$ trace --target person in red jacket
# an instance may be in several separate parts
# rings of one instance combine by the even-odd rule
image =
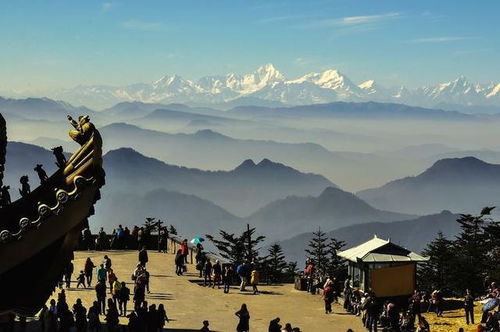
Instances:
[[[185,263],[187,264],[188,248],[188,240],[186,239],[184,239],[180,245],[181,253],[183,255]]]
[[[331,305],[333,301],[334,293],[334,292],[331,281],[326,283],[324,288],[323,291],[323,297],[325,304],[325,313],[327,314],[332,313],[332,307]]]

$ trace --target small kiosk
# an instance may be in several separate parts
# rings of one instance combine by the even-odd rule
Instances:
[[[348,272],[351,277],[351,287],[364,291],[373,291],[378,298],[389,298],[409,296],[414,292],[416,285],[416,263],[429,260],[427,258],[419,255],[393,243],[388,240],[384,240],[374,236],[371,240],[349,249],[341,252],[337,254],[348,261]]]

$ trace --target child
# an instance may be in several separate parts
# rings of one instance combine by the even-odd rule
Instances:
[[[77,281],[77,287],[78,289],[81,284],[83,288],[86,288],[85,281],[86,276],[83,270],[81,270],[79,275],[77,279],[78,283]]]
[[[251,282],[250,282],[252,286],[253,292],[254,295],[258,293],[259,292],[257,286],[259,282],[259,272],[255,266],[251,273]]]

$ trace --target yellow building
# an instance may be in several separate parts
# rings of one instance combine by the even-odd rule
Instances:
[[[416,286],[416,263],[429,260],[427,258],[419,255],[393,243],[388,240],[383,240],[375,236],[371,240],[339,253],[339,255],[348,261],[348,272],[351,277],[351,287],[364,291],[373,291],[378,298],[391,297],[408,296],[412,294]]]

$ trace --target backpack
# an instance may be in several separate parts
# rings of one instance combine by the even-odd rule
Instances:
[[[242,275],[244,271],[243,272],[244,268],[242,264],[240,265],[238,265],[236,271],[238,275]]]

